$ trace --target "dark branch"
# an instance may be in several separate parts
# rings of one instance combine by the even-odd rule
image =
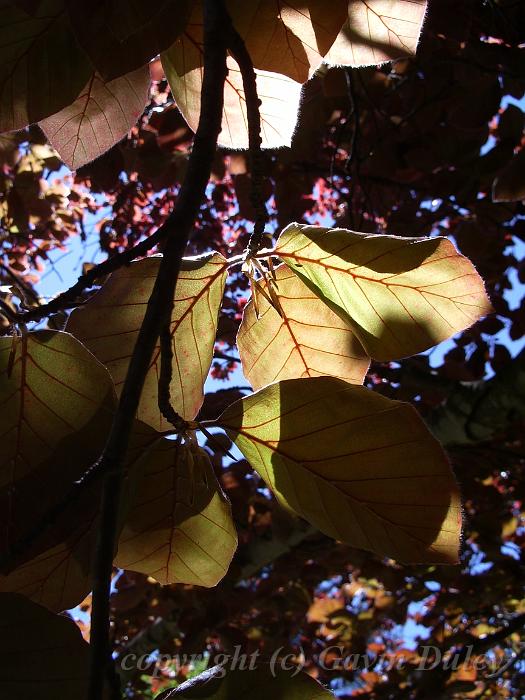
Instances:
[[[121,489],[123,461],[144,382],[161,329],[171,317],[175,287],[186,245],[205,193],[221,125],[224,84],[227,72],[225,39],[228,31],[229,19],[222,2],[215,0],[204,0],[204,74],[201,96],[201,113],[186,176],[174,209],[165,225],[167,236],[163,257],[131,360],[118,407],[107,444],[98,466],[105,476],[101,508],[101,519],[95,559],[91,637],[91,656],[89,700],[102,699],[104,681],[111,659],[109,636],[109,604],[110,582],[117,530],[117,517]]]

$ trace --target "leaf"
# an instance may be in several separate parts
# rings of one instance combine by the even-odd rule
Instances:
[[[148,100],[148,92],[150,80],[148,66],[143,66],[133,72],[106,83],[96,73],[92,74],[84,89],[74,102],[59,112],[41,121],[40,125],[53,147],[57,150],[63,161],[70,169],[74,170],[95,159],[124,137],[143,112]]]
[[[360,343],[348,325],[313,293],[287,266],[281,265],[275,270],[277,291],[283,317],[262,296],[259,301],[261,317],[257,320],[252,299],[246,306],[237,339],[244,374],[255,390],[277,380],[325,375],[335,376],[352,383],[362,384],[370,363]]]
[[[326,303],[351,326],[367,353],[376,360],[393,360],[423,351],[473,324],[476,320],[492,311],[482,280],[469,260],[458,253],[453,244],[446,238],[412,238],[382,235],[371,235],[340,229],[329,229],[292,223],[282,233],[276,245],[276,254]]]
[[[86,596],[92,587],[93,560],[98,533],[102,482],[100,478],[87,485],[80,496],[54,520],[51,527],[38,539],[38,549],[32,549],[20,564],[6,576],[0,576],[0,590],[20,593],[54,611],[58,612],[77,606]],[[140,461],[142,453],[158,439],[158,434],[150,428],[135,421],[126,459],[126,471],[119,506],[119,533],[123,527],[141,470]],[[35,522],[33,511],[35,499],[20,496],[18,500],[25,511],[28,520]],[[67,472],[61,475],[60,487],[70,486],[73,479]]]
[[[99,457],[108,434],[115,402],[114,389],[108,372],[80,342],[66,332],[34,331],[20,338],[0,337],[0,502],[5,517],[0,532],[0,549],[4,551],[27,532],[53,504],[60,499],[68,485]],[[64,473],[69,477],[64,485]]]
[[[140,460],[145,471],[137,492],[136,500],[131,510],[121,537],[116,562],[117,566],[150,575],[162,584],[184,583],[209,587],[215,586],[225,575],[237,546],[237,536],[231,516],[230,504],[217,482],[206,451],[191,443],[178,446],[173,440],[162,439]]]
[[[283,74],[300,83],[306,82],[320,64],[339,33],[348,15],[348,0],[336,0],[331,2],[328,12],[325,0],[307,0],[306,2],[288,1],[276,3],[272,0],[257,0],[249,2],[242,0],[228,0],[227,6],[235,28],[242,37],[255,67],[262,70]]]
[[[111,80],[138,69],[170,46],[184,29],[189,18],[192,4],[191,0],[161,0],[153,4],[147,0],[93,0],[88,4],[72,0],[65,1],[73,29],[80,43],[87,53],[96,69],[105,80]]]
[[[0,616],[2,621],[0,636],[0,695],[4,698],[16,698],[20,700],[55,700],[60,697],[86,700],[89,666],[89,645],[85,642],[77,625],[68,617],[54,614],[18,594],[1,593],[0,598]]]
[[[78,45],[72,32],[62,0],[42,0],[31,14],[13,3],[3,3],[0,31],[0,131],[8,131],[22,128],[60,110],[75,99],[88,79],[91,68],[86,55]]]
[[[408,404],[390,400],[367,389],[330,377],[287,380],[275,383],[235,403],[225,411],[218,421],[283,505],[291,509],[328,535],[345,543],[405,562],[456,563],[461,524],[459,493],[446,456],[438,441],[433,437],[414,408]]]
[[[219,254],[215,253],[197,258],[184,260],[177,284],[171,326],[173,356],[173,379],[171,385],[172,406],[183,418],[190,420],[195,417],[203,402],[203,385],[211,365],[219,311],[227,272],[226,260]],[[127,369],[159,267],[160,256],[152,256],[115,271],[99,292],[82,307],[71,314],[67,329],[82,341],[109,370],[118,392],[122,389]],[[158,378],[160,370],[160,349],[157,345],[146,379],[137,415],[138,419],[160,431],[169,429],[171,425],[163,418],[158,408]]]
[[[197,4],[186,31],[173,45],[170,49],[162,54],[162,64],[177,106],[192,130],[196,131],[200,113],[200,100],[203,72],[203,46],[201,8]],[[273,148],[290,145],[297,118],[301,88],[301,84],[284,75],[255,69],[260,106],[262,147]],[[221,146],[232,148],[248,148],[248,135],[246,105],[240,70],[230,55],[227,59],[228,73],[225,85],[222,129],[217,143]]]
[[[415,54],[427,5],[426,0],[350,0],[348,4],[348,17],[334,43],[326,55],[324,60],[332,64],[358,66],[379,64],[397,58]]]
[[[228,664],[215,666],[171,690],[167,690],[159,695],[156,700],[194,699],[205,700],[235,700],[246,697],[252,700],[267,700],[269,696],[281,700],[322,700],[334,697],[329,691],[305,672],[294,670],[293,674],[282,667],[278,660],[275,664],[259,664],[255,667],[229,669]],[[247,664],[253,663],[249,655],[247,655]],[[288,665],[289,661],[283,662]]]

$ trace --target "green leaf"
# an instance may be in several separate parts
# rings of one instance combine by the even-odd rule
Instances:
[[[8,131],[22,128],[57,112],[75,100],[87,81],[92,68],[86,55],[77,43],[70,26],[63,0],[43,0],[30,13],[12,3],[4,3],[0,28],[0,131]]]
[[[350,327],[322,301],[284,264],[275,269],[275,293],[279,300],[281,315],[262,294],[258,297],[259,315],[257,320],[253,299],[245,307],[237,341],[244,374],[255,390],[276,380],[327,375],[338,377],[352,383],[362,384],[370,363],[369,359]],[[264,289],[269,285],[261,281]]]
[[[370,235],[342,229],[330,229],[290,223],[283,231],[276,245],[276,254],[327,304],[352,328],[368,354],[376,360],[393,360],[421,352],[467,328],[492,309],[481,278],[468,258],[459,254],[452,243],[446,238],[411,238],[383,235]]]
[[[233,700],[248,698],[252,700],[266,700],[270,697],[280,700],[322,700],[335,697],[309,675],[295,669],[291,671],[283,669],[281,662],[277,660],[274,664],[263,664],[243,670],[238,668],[228,669],[228,664],[216,666],[189,680],[172,690],[168,690],[157,696],[156,700],[193,700]],[[252,663],[248,654],[246,664]],[[290,660],[282,662],[289,666]]]
[[[200,4],[195,5],[194,12],[186,30],[170,49],[161,54],[162,64],[177,106],[191,129],[196,132],[200,113],[200,106],[203,72],[203,51],[202,14]],[[290,145],[297,119],[301,89],[301,84],[282,74],[259,70],[255,68],[260,105],[262,146],[267,149]],[[227,59],[228,74],[225,84],[222,129],[218,139],[218,145],[231,148],[248,148],[248,135],[246,103],[240,70],[233,58],[229,55]]]
[[[291,509],[330,536],[345,543],[405,562],[456,563],[461,526],[459,492],[445,453],[412,406],[385,398],[368,390],[331,377],[281,380],[231,405],[217,421],[227,432],[283,505]]]
[[[51,613],[42,607],[17,594],[0,593],[0,617],[2,621],[0,632],[0,696],[5,699],[30,700],[55,700],[59,698],[85,700],[87,693],[89,666],[89,645],[85,642],[77,625],[68,617]]]
[[[184,583],[210,587],[216,585],[226,573],[237,546],[237,536],[231,516],[230,503],[220,488],[207,453],[192,442],[178,446],[173,440],[162,439],[150,450],[145,452],[140,462],[144,472],[138,486],[136,499],[127,519],[120,541],[116,563],[119,567],[148,574],[163,584]]]
[[[95,159],[123,138],[141,115],[147,103],[150,80],[148,66],[142,67],[121,77],[105,83],[97,74],[93,73],[77,99],[59,112],[43,120],[39,124],[50,142],[66,165],[73,170]]]
[[[105,80],[111,80],[137,69],[166,49],[174,42],[186,26],[191,10],[192,0],[161,0],[153,4],[147,0],[91,0],[88,4],[76,0],[66,0],[66,5],[73,28],[78,40],[89,56],[96,69]]]
[[[173,379],[170,387],[173,408],[184,418],[190,420],[195,417],[203,401],[203,386],[211,364],[219,312],[227,271],[226,261],[220,254],[214,253],[198,258],[184,260],[176,288],[171,326],[173,356]],[[113,273],[103,287],[81,308],[72,313],[66,329],[80,339],[109,370],[118,392],[122,388],[131,356],[160,264],[160,256],[154,256],[136,262]],[[158,408],[158,379],[160,368],[160,349],[157,345],[145,383],[137,416],[138,419],[160,431],[170,429],[171,425],[163,418]]]

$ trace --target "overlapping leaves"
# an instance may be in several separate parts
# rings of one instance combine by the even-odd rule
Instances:
[[[183,418],[190,420],[195,417],[203,401],[203,385],[211,364],[219,311],[227,272],[225,259],[216,252],[197,259],[185,259],[176,285],[173,314],[170,324],[173,355],[173,378],[170,388],[173,407]],[[114,272],[101,290],[82,308],[72,313],[67,329],[80,339],[109,370],[118,392],[122,388],[129,362],[144,315],[147,302],[154,283],[160,261],[159,257],[150,257]],[[170,429],[170,425],[162,416],[158,407],[158,381],[160,370],[160,348],[157,347],[146,379],[137,415],[138,419],[160,431]]]
[[[461,525],[459,492],[444,451],[412,406],[385,398],[362,387],[353,386],[331,376],[277,382],[235,403],[223,413],[219,421],[251,464],[259,473],[281,503],[306,519],[327,534],[345,543],[405,562],[457,563]]]

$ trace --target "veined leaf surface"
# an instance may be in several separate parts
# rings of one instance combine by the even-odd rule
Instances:
[[[200,113],[200,101],[203,73],[203,47],[201,6],[197,3],[187,29],[170,49],[161,54],[163,67],[177,105],[191,129],[196,132]],[[297,118],[301,88],[301,84],[282,74],[255,69],[260,107],[262,147],[273,148],[290,145]],[[217,143],[221,146],[232,148],[248,148],[248,133],[246,103],[240,70],[232,57],[227,56],[228,72],[225,85],[222,129]]]
[[[98,74],[93,73],[81,93],[74,102],[55,114],[41,121],[40,125],[52,145],[69,168],[74,170],[100,156],[122,138],[136,122],[142,113],[147,103],[150,80],[148,66],[144,66],[132,72],[108,82],[103,81]]]
[[[408,404],[390,400],[371,391],[331,377],[319,377],[279,381],[231,405],[217,421],[227,432],[274,493],[278,500],[330,536],[345,543],[405,562],[457,563],[461,525],[459,492],[446,456],[440,444],[431,434],[414,408]]]
[[[262,295],[258,298],[260,316],[257,320],[253,299],[246,305],[237,339],[244,374],[255,390],[276,380],[327,375],[339,377],[351,383],[362,384],[370,363],[362,346],[349,326],[316,295],[286,265],[281,265],[275,271],[278,298],[281,306],[282,317]]]
[[[416,50],[427,5],[426,0],[350,0],[348,4],[348,16],[337,38],[325,57],[326,61],[332,64],[358,66],[379,64],[397,58],[413,55]]]
[[[226,573],[237,546],[237,536],[231,516],[231,508],[217,481],[207,454],[196,445],[178,445],[172,440],[162,439],[141,460],[144,472],[137,490],[136,499],[127,519],[120,541],[116,563],[119,567],[148,574],[163,584],[184,583],[210,587],[216,585]]]
[[[276,254],[326,303],[351,326],[367,353],[376,360],[392,360],[421,352],[465,329],[492,310],[481,278],[468,258],[460,255],[447,238],[410,238],[382,235],[370,235],[342,229],[328,229],[291,223],[282,233],[277,243]]]
[[[304,1],[290,0],[277,3],[272,0],[227,0],[227,6],[234,25],[244,40],[255,68],[283,74],[300,83],[306,82],[310,77],[334,42],[348,16],[348,0],[332,0],[328,12],[325,0],[308,0]]]
[[[171,327],[173,358],[173,376],[170,389],[173,408],[184,418],[190,420],[195,417],[203,401],[203,386],[211,364],[219,312],[227,271],[226,261],[220,254],[214,253],[195,259],[184,259],[176,287]],[[154,283],[160,262],[160,256],[152,256],[115,271],[99,292],[81,308],[72,312],[67,329],[79,338],[108,369],[119,393],[124,382],[128,366]],[[160,371],[160,347],[157,346],[146,379],[137,416],[138,419],[160,431],[170,429],[170,425],[162,416],[158,407],[158,379]]]

